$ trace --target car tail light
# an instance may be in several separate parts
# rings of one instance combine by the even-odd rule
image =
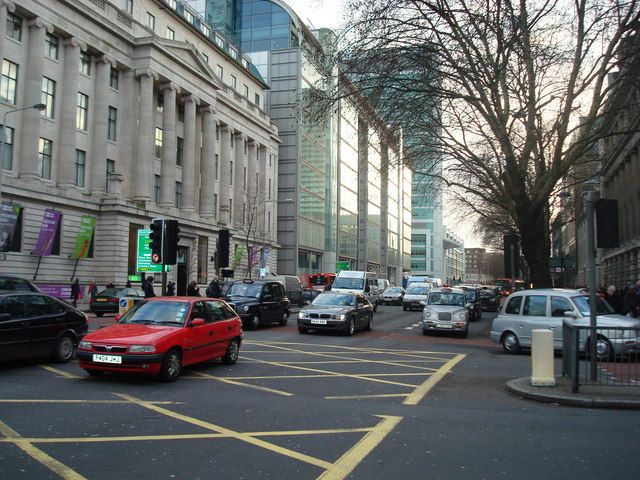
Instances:
[[[117,303],[120,301],[116,298],[109,298],[107,301],[110,303]]]

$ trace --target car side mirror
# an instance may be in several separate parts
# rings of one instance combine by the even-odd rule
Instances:
[[[563,316],[567,317],[576,318],[578,317],[576,313],[574,311],[568,310],[570,311],[565,311],[563,312]]]
[[[428,305],[427,304],[427,302],[423,300],[419,302],[421,303],[420,304],[424,306]]]
[[[191,327],[195,327],[200,326],[205,324],[205,320],[201,318],[196,318],[192,320],[190,324]]]

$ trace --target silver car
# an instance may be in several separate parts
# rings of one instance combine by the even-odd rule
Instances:
[[[589,296],[582,291],[566,289],[535,289],[517,292],[509,296],[503,303],[503,308],[493,322],[491,329],[491,338],[497,343],[501,343],[506,353],[518,353],[522,347],[531,348],[532,329],[551,329],[553,333],[555,350],[562,350],[562,326],[565,319],[573,320],[575,324],[588,326],[590,321]],[[600,332],[596,341],[596,355],[603,359],[633,351],[640,351],[640,344],[637,337],[638,331],[605,330]],[[640,328],[640,321],[616,314],[606,301],[597,297],[597,324],[598,328],[619,327]],[[580,338],[580,351],[586,351],[588,340],[586,330]]]
[[[443,331],[457,333],[466,338],[468,334],[469,313],[465,303],[465,293],[462,289],[444,287],[431,289],[426,301],[423,302],[424,306],[422,321],[422,329],[424,336],[434,331]]]
[[[426,283],[412,283],[407,288],[404,296],[402,300],[403,311],[418,309],[423,310],[424,302],[426,300],[432,284]]]
[[[401,305],[402,303],[405,292],[404,288],[392,286],[385,289],[382,296],[381,304],[386,305],[394,304]]]

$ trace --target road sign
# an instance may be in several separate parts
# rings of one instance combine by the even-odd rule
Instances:
[[[162,264],[157,264],[152,262],[149,235],[152,231],[149,229],[138,229],[137,250],[137,257],[136,272],[162,272]],[[166,266],[166,272],[170,271],[170,266]]]

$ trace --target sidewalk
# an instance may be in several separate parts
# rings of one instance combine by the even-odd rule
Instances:
[[[593,408],[640,409],[640,386],[634,387],[581,385],[577,394],[572,393],[568,377],[556,377],[556,385],[552,387],[539,387],[530,385],[530,377],[523,377],[506,382],[507,388],[513,393],[527,399],[547,403],[554,403],[571,406]]]

